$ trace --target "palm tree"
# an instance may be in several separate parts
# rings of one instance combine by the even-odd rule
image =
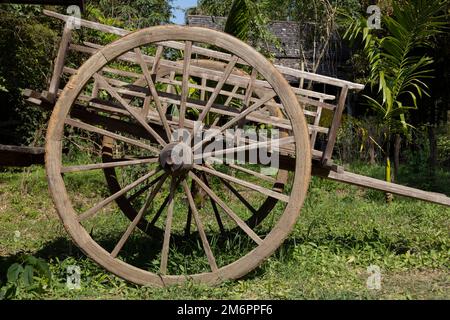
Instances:
[[[225,26],[224,31],[225,32],[234,36],[244,41],[247,41],[250,28],[250,20],[253,14],[254,14],[255,6],[247,0],[234,0],[227,18]]]
[[[411,127],[407,122],[409,110],[417,108],[417,101],[424,95],[428,95],[428,86],[425,80],[431,77],[433,59],[425,54],[419,54],[423,49],[432,47],[434,43],[434,36],[443,30],[445,23],[446,0],[411,0],[407,2],[393,2],[392,7],[393,11],[392,16],[384,16],[382,20],[382,31],[368,29],[366,20],[362,18],[356,21],[351,22],[344,37],[353,41],[361,35],[365,53],[369,62],[369,75],[368,80],[373,90],[377,88],[374,96],[365,96],[369,104],[378,116],[382,125],[386,128],[384,147],[386,174],[386,181],[392,181],[390,146],[392,135],[407,134]]]

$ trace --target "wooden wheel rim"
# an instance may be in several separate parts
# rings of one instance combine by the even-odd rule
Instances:
[[[306,195],[310,177],[311,160],[308,130],[304,116],[296,98],[283,76],[261,55],[248,45],[233,37],[220,32],[198,27],[159,26],[140,30],[126,36],[100,50],[85,62],[66,85],[56,104],[49,123],[46,139],[46,169],[50,191],[58,213],[66,229],[76,243],[85,254],[109,271],[132,282],[143,285],[150,284],[162,286],[186,281],[188,278],[207,283],[216,283],[226,279],[233,279],[241,277],[259,265],[280,246],[295,224]],[[295,141],[295,174],[293,179],[290,200],[276,225],[256,248],[232,263],[221,267],[217,271],[190,275],[159,275],[133,266],[113,257],[103,248],[95,242],[80,223],[70,201],[61,173],[62,139],[65,120],[75,99],[91,77],[111,60],[136,47],[168,40],[189,41],[206,43],[225,48],[237,56],[242,57],[265,78],[279,96],[292,124],[292,131]]]

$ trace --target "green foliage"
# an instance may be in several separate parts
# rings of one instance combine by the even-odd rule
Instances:
[[[99,22],[110,25],[114,25],[120,27],[124,27],[129,30],[134,30],[151,26],[158,25],[169,22],[172,16],[171,12],[172,8],[171,4],[172,0],[116,0],[112,1],[108,0],[97,0],[93,1],[90,1],[86,11],[88,16],[90,15],[99,18]]]
[[[224,31],[246,42],[249,33],[250,27],[250,18],[252,15],[252,6],[255,10],[254,5],[251,1],[241,0],[235,0],[232,4],[230,11],[227,18]]]
[[[445,166],[450,167],[450,135],[447,131],[447,134],[443,134],[439,137],[437,141],[438,153],[438,161],[439,161]]]
[[[408,128],[407,117],[409,110],[417,108],[417,99],[428,93],[428,85],[423,81],[431,77],[433,59],[426,55],[416,55],[417,49],[434,46],[433,37],[441,32],[445,22],[442,13],[445,7],[445,2],[441,0],[428,1],[414,0],[405,4],[393,3],[393,16],[383,15],[383,25],[385,29],[385,34],[368,29],[365,18],[354,19],[347,15],[348,19],[352,21],[349,25],[344,37],[353,41],[361,35],[364,43],[364,49],[370,65],[369,72],[369,82],[373,90],[377,88],[377,97],[366,96],[370,105],[383,122],[387,124],[392,132],[399,131],[406,133]]]
[[[42,259],[30,255],[21,256],[21,263],[13,263],[8,269],[6,274],[7,280],[6,285],[0,288],[0,300],[5,299],[13,299],[20,295],[21,291],[31,293],[35,295],[42,294],[49,285],[51,281],[51,273],[48,264]]]
[[[418,109],[417,100],[424,95],[428,95],[429,87],[425,81],[431,77],[433,59],[426,54],[417,53],[419,49],[432,47],[434,43],[433,39],[442,29],[445,24],[445,17],[446,1],[438,0],[429,1],[421,0],[415,0],[406,2],[396,2],[392,4],[393,11],[392,16],[384,15],[382,20],[384,32],[377,30],[370,30],[364,18],[355,19],[347,13],[348,28],[343,37],[352,41],[361,37],[369,64],[369,74],[368,79],[375,96],[364,95],[371,108],[379,118],[380,123],[387,128],[382,145],[386,163],[386,178],[390,183],[390,151],[391,135],[395,133],[402,133],[409,138],[411,126],[408,122],[409,112],[413,109]]]
[[[0,64],[0,95],[2,118],[1,122],[6,124],[0,127],[0,143],[30,143],[34,138],[35,132],[41,128],[45,118],[45,113],[40,110],[32,108],[25,104],[21,95],[22,89],[29,88],[40,90],[44,89],[48,81],[57,34],[45,21],[42,17],[39,8],[35,6],[15,5],[0,5],[0,12]]]

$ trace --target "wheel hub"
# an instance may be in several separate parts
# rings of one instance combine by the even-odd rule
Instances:
[[[193,154],[192,150],[188,145],[183,142],[173,142],[166,145],[160,153],[159,158],[160,164],[164,170],[172,175],[179,175],[187,172],[192,169],[193,165]]]

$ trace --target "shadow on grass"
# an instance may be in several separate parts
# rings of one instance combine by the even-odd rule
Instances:
[[[211,271],[207,259],[203,250],[201,241],[197,233],[192,233],[190,237],[179,236],[171,238],[168,269],[168,274],[194,274]],[[70,238],[60,237],[46,243],[39,250],[32,252],[22,251],[13,255],[0,257],[0,283],[5,283],[8,268],[15,263],[21,263],[28,254],[37,258],[41,258],[46,261],[55,260],[63,261],[70,257],[81,264],[90,259],[74,243]],[[163,237],[151,238],[147,235],[139,234],[134,237],[130,237],[120,252],[118,258],[136,267],[159,274],[161,250],[163,246]],[[252,240],[244,238],[242,234],[234,234],[208,237],[214,254],[218,263],[229,264],[242,257],[237,252],[248,252],[254,248]],[[122,235],[116,234],[114,235],[101,235],[96,242],[109,253],[113,250]]]
[[[290,237],[284,242],[272,256],[281,262],[289,260],[297,246],[305,244],[326,248],[333,254],[343,254],[344,251],[363,250],[369,246],[382,254],[386,254],[386,249],[396,255],[400,255],[418,250],[406,237],[393,241],[380,235],[378,230],[374,229],[361,238],[351,234],[338,235],[328,234],[317,237],[302,236]],[[194,274],[209,271],[209,265],[198,238],[193,234],[190,238],[176,237],[172,239],[168,270],[169,274]],[[0,257],[0,273],[1,281],[5,283],[7,270],[11,264],[21,261],[23,256],[31,254],[46,261],[57,258],[60,262],[70,257],[81,263],[89,259],[77,248],[70,239],[62,237],[46,243],[40,250],[33,252],[22,252],[6,257]],[[162,246],[162,238],[151,239],[147,236],[131,237],[119,254],[119,258],[139,268],[158,273],[159,269],[159,258]],[[241,234],[233,234],[218,236],[214,239],[209,237],[213,252],[216,257],[219,267],[235,261],[254,248],[254,244]],[[120,234],[116,236],[104,236],[97,242],[110,253],[120,238]],[[242,279],[249,280],[264,276],[265,271],[264,264],[262,268],[258,268],[247,274]],[[436,242],[431,249],[440,250],[442,243]],[[184,265],[184,269],[177,268]]]

